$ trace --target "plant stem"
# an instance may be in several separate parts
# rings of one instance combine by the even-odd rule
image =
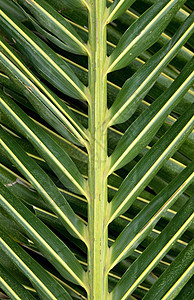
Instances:
[[[90,243],[88,253],[88,266],[89,281],[90,283],[88,299],[97,300],[103,300],[107,299],[108,291],[108,277],[105,273],[108,245],[108,234],[105,222],[107,207],[107,181],[105,178],[105,171],[107,159],[107,131],[105,125],[105,121],[107,110],[107,78],[104,70],[106,59],[106,27],[104,22],[106,9],[106,0],[91,0],[91,6],[89,24],[89,45],[91,50],[91,54],[89,60],[89,87],[91,95],[91,101],[89,105],[89,128],[90,140],[89,163],[89,188],[90,196],[88,210],[88,216],[89,238]]]

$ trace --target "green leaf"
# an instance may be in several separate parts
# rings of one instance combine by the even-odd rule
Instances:
[[[42,222],[28,209],[27,209],[23,203],[9,192],[6,187],[0,184],[0,189],[1,193],[0,198],[0,204],[13,218],[28,234],[38,247],[46,256],[48,260],[52,263],[61,274],[61,275],[72,282],[80,284],[81,286],[85,286],[84,271],[79,263],[72,253],[64,243]]]
[[[77,99],[81,99],[88,100],[88,97],[86,95],[86,88],[62,59],[57,56],[55,52],[48,47],[44,42],[28,29],[17,21],[12,19],[0,9],[0,21],[1,19],[0,28],[3,30],[5,30],[10,39],[13,39],[16,46],[23,54],[28,56],[28,58],[37,70],[42,76],[56,87],[61,91],[68,95]]]
[[[1,63],[0,61],[1,66],[7,74],[13,81],[18,89],[30,102],[37,110],[42,118],[44,119],[52,126],[61,134],[72,142],[80,144],[79,139],[83,144],[83,137],[87,138],[84,132],[84,128],[75,117],[75,116],[72,112],[63,101],[43,84],[32,74],[22,61],[17,56],[8,44],[0,37],[0,49],[3,51],[0,55]]]
[[[83,193],[83,195],[87,195],[84,189],[85,183],[84,179],[78,170],[76,166],[64,150],[63,150],[39,127],[10,99],[2,93],[0,91],[0,106],[2,110],[12,122],[14,121],[15,127],[17,123],[17,128],[23,135],[27,137],[37,150],[48,163],[59,178],[61,182],[68,183],[68,187],[79,193]]]
[[[154,176],[168,158],[170,158],[186,137],[192,131],[194,124],[193,111],[194,113],[194,105],[192,105],[185,114],[182,115],[178,120],[158,142],[147,153],[132,170],[125,179],[121,185],[118,191],[113,198],[110,204],[110,214],[109,223],[122,213],[128,209],[135,199],[145,187]]]
[[[192,300],[194,296],[194,288],[193,290],[194,279],[192,276],[191,278],[188,282],[182,289],[179,294],[176,298],[178,300],[190,299]]]
[[[16,3],[11,0],[0,0],[0,7],[5,11],[10,13],[10,14],[15,16],[18,20],[22,22],[23,21],[26,19],[26,15],[25,14],[22,10]]]
[[[106,22],[109,23],[116,19],[124,13],[135,1],[136,0],[117,0],[112,3],[112,4],[109,8],[108,12],[109,14]]]
[[[14,240],[22,244],[25,244],[29,246],[29,241],[25,234],[25,233],[20,227],[14,220],[10,218],[9,214],[1,207],[0,208],[0,214],[1,230],[5,232],[7,234]]]
[[[146,300],[153,299],[152,297],[157,300],[162,299],[173,299],[178,295],[180,291],[187,282],[191,277],[193,272],[194,266],[193,260],[194,252],[194,240],[192,240],[186,247],[175,259],[168,268],[160,277],[157,281],[151,288],[144,298]]]
[[[116,48],[113,52],[109,58],[108,63],[108,68],[107,73],[117,70],[126,66],[136,57],[143,51],[149,48],[159,37],[172,18],[184,3],[184,0],[167,0],[161,1],[159,0],[148,10],[135,22],[128,29],[121,38]]]
[[[149,233],[153,229],[155,225],[168,208],[172,206],[172,205],[189,185],[193,182],[194,176],[193,171],[194,165],[194,161],[178,175],[173,181],[156,196],[152,200],[150,203],[146,205],[134,219],[127,225],[111,247],[110,250],[111,252],[110,267],[111,270],[116,264],[127,256],[134,250]]]
[[[54,6],[57,9],[62,9],[64,8],[71,9],[71,11],[74,11],[79,12],[81,10],[85,10],[85,7],[88,7],[88,1],[86,0],[74,0],[73,2],[70,0],[48,0],[48,2],[49,4]]]
[[[159,51],[148,60],[134,75],[127,80],[118,94],[115,101],[110,109],[109,115],[110,120],[108,126],[114,125],[118,123],[124,122],[131,117],[137,108],[141,101],[151,88],[153,84],[169,61],[175,56],[182,46],[191,35],[194,30],[193,19],[193,14],[186,20],[178,30],[170,41]]]
[[[44,201],[40,195],[36,191],[30,183],[23,178],[17,174],[8,169],[5,165],[1,164],[0,165],[0,182],[5,186],[6,186],[9,191],[26,204],[30,205],[31,206],[36,206],[40,208],[50,210],[49,206],[46,201]]]
[[[40,127],[45,130],[48,135],[63,149],[64,149],[67,154],[71,157],[73,161],[80,162],[80,165],[86,165],[88,161],[88,157],[86,152],[75,145],[66,140],[55,132],[39,122],[33,118],[31,118],[36,125],[36,126]],[[16,133],[17,135],[18,136],[13,136],[13,138],[23,149],[26,152],[33,157],[40,157],[40,160],[44,161],[43,160],[35,149],[30,142],[27,141],[14,127],[9,121],[6,116],[2,113],[2,116],[1,121],[3,126],[4,124],[4,129],[5,127],[8,131],[8,127],[12,133]],[[79,164],[78,167],[79,169]]]
[[[170,266],[187,246],[193,237],[194,227],[190,222],[191,208],[189,197],[193,195],[192,173],[193,143],[193,90],[191,86],[192,54],[192,15],[188,2],[184,0],[36,0],[0,0],[0,32],[1,36],[0,43],[0,114],[2,142],[0,148],[0,179],[1,184],[0,231],[10,240],[0,244],[0,264],[27,290],[37,299],[69,299],[64,290],[74,299],[111,299],[118,286],[122,286],[115,299],[143,299]],[[189,264],[185,268],[180,267],[176,275],[176,266],[171,270],[168,282],[164,294],[171,298],[185,285],[177,297],[192,298]],[[15,246],[26,251],[16,253]],[[33,266],[26,258],[30,258],[37,264]],[[47,243],[42,246],[40,236]],[[54,252],[49,257],[50,246]],[[45,274],[50,276],[47,282]],[[0,298],[6,295],[0,292]]]
[[[22,5],[25,9],[29,10],[32,15],[34,16],[38,23],[40,25],[53,35],[57,37],[59,41],[63,42],[65,46],[65,50],[69,51],[76,54],[86,55],[89,51],[75,30],[67,20],[58,13],[48,4],[43,0],[34,0],[32,1],[18,0],[18,3]],[[32,22],[35,23],[37,22]]]
[[[4,268],[0,264],[0,286],[6,293],[11,299],[17,300],[22,299],[31,300],[36,299],[24,288],[23,288],[21,284]]]
[[[21,246],[20,246],[9,237],[0,230],[0,248],[14,263],[28,278],[36,288],[40,296],[40,299],[54,299],[52,300],[65,299],[70,300],[72,299],[68,294],[65,289],[52,278],[33,258],[23,250]]]
[[[90,0],[77,0],[73,1],[69,0],[48,0],[47,2],[56,10],[64,16],[66,16],[66,17],[74,22],[78,22],[79,25],[87,25],[88,19],[88,11],[90,11]]]
[[[164,256],[170,249],[175,241],[182,235],[191,223],[194,217],[194,215],[192,207],[194,202],[194,198],[191,198],[184,206],[175,216],[169,224],[165,228],[158,238],[153,241],[143,252],[138,258],[125,273],[110,295],[110,299],[126,299],[133,291],[144,279],[150,272],[154,267]]]
[[[164,121],[173,109],[192,85],[194,81],[194,74],[193,70],[194,66],[194,59],[188,63],[176,79],[169,88],[148,107],[128,128],[120,140],[110,158],[110,162],[111,161],[109,174],[125,165],[133,159],[144,147],[148,145]]]
[[[74,235],[85,241],[86,229],[84,223],[76,216],[63,195],[59,191],[48,175],[23,151],[17,143],[13,141],[11,135],[8,135],[0,126],[0,143],[3,148],[8,156],[29,181],[30,181],[43,198],[49,205],[51,208],[59,217],[65,225],[68,230]]]

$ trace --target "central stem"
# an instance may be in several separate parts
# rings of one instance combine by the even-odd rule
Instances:
[[[106,0],[91,0],[91,7],[89,23],[89,42],[91,53],[89,60],[89,87],[91,95],[91,101],[89,105],[89,128],[90,138],[89,165],[89,184],[90,198],[88,208],[88,216],[89,238],[90,242],[88,254],[88,268],[90,285],[88,298],[94,300],[103,300],[107,299],[108,291],[108,278],[105,274],[108,244],[108,236],[107,229],[105,226],[105,222],[107,206],[107,181],[105,178],[105,172],[107,157],[107,131],[105,127],[105,121],[107,109],[107,79],[104,70],[106,58],[106,27],[104,21],[106,6]]]

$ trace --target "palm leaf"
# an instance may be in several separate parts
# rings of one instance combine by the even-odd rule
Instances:
[[[153,287],[146,296],[145,299],[150,297],[154,294],[159,300],[162,297],[167,300],[171,295],[175,296],[179,294],[179,291],[183,288],[181,287],[185,285],[192,275],[193,265],[193,241],[191,241],[183,251],[176,258],[168,269],[168,273],[164,273]],[[175,265],[176,267],[176,273],[175,270]],[[159,287],[158,289],[159,285],[160,283],[160,289]]]
[[[70,52],[78,54],[86,54],[88,51],[86,47],[81,40],[79,36],[69,22],[65,19],[58,13],[48,4],[44,1],[38,1],[27,2],[25,1],[20,1],[22,5],[30,11],[41,26],[49,31],[65,44],[69,45],[64,49],[68,51],[68,46],[70,47]]]
[[[160,97],[156,99],[154,103],[143,113],[140,116],[127,130],[119,142],[116,148],[111,157],[111,171],[120,168],[134,158],[136,154],[133,154],[133,146],[136,150],[140,151],[149,143],[156,133],[162,123],[168,115],[172,109],[178,102],[187,91],[192,84],[193,76],[193,65],[191,61],[185,67],[180,75],[176,79],[170,87]],[[140,135],[136,135],[135,131],[140,132]],[[122,154],[117,149],[122,149]],[[130,138],[133,140],[130,146]],[[142,142],[143,139],[146,142]],[[130,156],[127,154],[130,153]],[[181,78],[183,75],[183,79]]]
[[[109,15],[107,21],[108,22],[110,22],[122,15],[129,7],[129,6],[133,4],[134,1],[132,0],[125,1],[121,0],[122,1],[118,0],[116,2],[115,0],[109,8]]]
[[[64,276],[73,282],[77,282],[81,283],[83,280],[84,272],[78,262],[67,247],[58,239],[54,235],[47,227],[38,220],[36,218],[23,204],[15,199],[9,193],[5,187],[1,186],[1,204],[4,209],[9,212],[12,216],[28,233],[32,240],[34,240],[38,246],[38,248],[44,252],[46,251],[52,263],[62,274],[65,273],[65,270],[69,272]],[[14,203],[18,203],[16,207]]]
[[[51,180],[39,166],[16,144],[1,128],[0,130],[1,144],[4,149],[10,156],[13,161],[18,167],[21,171],[33,184],[36,188],[45,201],[50,205],[57,215],[59,215],[70,231],[76,233],[76,236],[84,240],[84,235],[86,231],[85,225],[77,218],[69,206],[66,200],[60,193],[54,184]],[[47,177],[47,182],[45,185],[45,180]],[[55,202],[53,202],[53,198],[55,198]],[[44,178],[44,181],[41,179]]]
[[[175,55],[177,50],[181,47],[181,39],[184,43],[183,37],[187,38],[193,31],[193,26],[192,22],[193,18],[192,15],[187,19],[188,23],[185,21],[183,25],[176,33],[173,39],[159,51],[153,56],[150,59],[139,71],[134,74],[134,76],[127,80],[118,95],[113,105],[110,110],[110,114],[114,117],[110,119],[109,125],[118,123],[119,120],[126,121],[135,111],[138,106],[140,102],[145,96],[148,92],[157,76],[169,61]],[[177,41],[175,45],[173,41]],[[119,117],[118,119],[117,114]],[[167,53],[167,55],[164,54]]]
[[[38,71],[43,74],[46,79],[52,83],[63,92],[72,96],[83,99],[87,100],[87,97],[85,93],[84,85],[79,81],[75,75],[61,59],[45,44],[40,39],[21,24],[16,21],[15,22],[8,16],[2,11],[0,12],[1,18],[1,29],[6,28],[8,36],[11,36],[14,32],[15,41],[21,52],[23,48],[23,53],[28,52],[30,58],[32,63],[38,67]],[[48,75],[52,73],[52,78]],[[62,84],[65,80],[66,85]],[[72,94],[72,89],[74,91]],[[33,50],[36,49],[36,52]],[[68,94],[68,90],[70,91]],[[58,79],[61,78],[61,80]]]
[[[127,297],[131,292],[135,286],[137,286],[143,280],[146,275],[155,265],[165,254],[169,250],[173,243],[186,229],[192,221],[194,216],[192,213],[192,209],[193,201],[189,201],[181,212],[178,213],[163,231],[159,237],[154,241],[149,246],[137,260],[132,265],[130,269],[126,271],[119,283],[112,292],[112,299],[127,299]],[[136,273],[133,279],[132,285],[130,285],[129,279],[130,281],[131,275]],[[137,269],[137,265],[140,266],[140,262],[144,262],[141,264],[142,268]],[[151,249],[151,254],[149,253]]]
[[[182,116],[171,128],[152,148],[139,162],[132,170],[125,179],[122,184],[118,191],[112,200],[110,205],[111,205],[110,219],[109,222],[115,219],[119,214],[128,209],[132,201],[137,197],[137,193],[140,193],[141,191],[157,172],[162,164],[171,156],[178,146],[182,141],[182,137],[190,133],[193,127],[193,113],[194,105],[189,111],[182,115]]]
[[[139,243],[144,239],[144,231],[146,233],[152,229],[157,222],[157,221],[167,208],[172,205],[172,204],[187,187],[192,182],[193,178],[193,164],[192,164],[182,171],[180,179],[175,178],[168,186],[164,189],[141,211],[139,215],[136,216],[117,238],[116,242],[111,246],[110,250],[112,254],[111,257],[111,268],[128,254],[128,249],[133,252],[133,248],[136,248]]]
[[[24,299],[30,300],[35,299],[32,295],[25,290],[20,283],[15,280],[12,275],[8,272],[0,265],[0,271],[1,275],[0,282],[0,287],[1,285],[9,297],[11,297],[14,299]]]
[[[185,1],[169,1],[167,0],[162,2],[158,1],[137,20],[125,33],[121,38],[116,48],[110,57],[109,61],[109,65],[108,72],[121,68],[125,66],[136,57],[138,56],[138,54],[150,47],[157,39],[160,35],[165,27],[166,27],[173,16],[183,4]]]
[[[190,1],[180,0],[150,1],[144,0],[47,0],[0,0],[0,180],[0,295],[6,295],[12,299],[153,299],[192,298],[193,206],[193,102],[193,64],[192,51],[193,15]]]
[[[35,133],[33,132],[31,126],[28,130],[28,122],[32,124],[33,123],[25,113],[15,104],[11,102],[9,98],[4,95],[1,99],[1,106],[5,113],[9,112],[12,113],[12,118],[16,118],[14,119],[17,120],[18,128],[21,128],[21,132],[25,135],[27,134],[30,139],[35,146],[42,152],[44,157],[48,160],[51,165],[57,166],[56,171],[61,181],[66,180],[66,176],[71,180],[70,185],[72,184],[85,194],[84,188],[84,179],[79,172],[75,165],[73,169],[73,163],[67,154],[63,150],[63,158],[61,155],[62,150],[49,136],[45,135],[45,132],[41,130],[42,129],[35,126],[34,125]],[[48,144],[44,146],[40,143],[46,142],[48,139]],[[61,175],[61,170],[63,170],[63,178]],[[43,139],[42,133],[45,137]],[[27,120],[27,125],[26,123]]]
[[[16,85],[23,95],[28,96],[28,97],[35,109],[39,109],[40,115],[50,123],[55,126],[53,127],[57,130],[65,137],[71,141],[77,144],[75,137],[83,141],[83,139],[74,127],[75,126],[84,136],[84,129],[75,118],[74,116],[65,104],[59,99],[47,88],[37,80],[37,79],[33,74],[29,72],[25,65],[21,62],[13,52],[12,53],[9,45],[2,41],[1,42],[1,46],[2,50],[5,54],[10,56],[11,52],[11,58],[25,73],[23,73],[5,56],[4,56],[2,52],[1,56],[3,63],[3,68],[6,74],[8,74],[13,81]],[[41,92],[34,83],[26,77],[29,76],[42,90]],[[50,99],[50,100],[46,97],[45,97],[44,93],[46,93]],[[67,129],[64,133],[64,125]],[[68,120],[67,116],[72,119]],[[44,113],[46,109],[47,114]]]
[[[66,291],[59,285],[53,279],[37,262],[32,259],[30,255],[29,255],[16,243],[10,238],[2,232],[1,233],[0,241],[1,245],[1,248],[8,257],[17,265],[19,269],[25,271],[26,276],[32,281],[34,285],[39,291],[41,295],[47,299],[51,298],[52,299],[56,299],[59,297],[67,297],[67,299],[71,299],[68,295]],[[55,286],[55,290],[50,290],[51,286]],[[39,277],[38,273],[39,274],[41,274],[41,280]]]

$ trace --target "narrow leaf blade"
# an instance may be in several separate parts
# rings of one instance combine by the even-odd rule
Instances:
[[[1,19],[0,27],[9,37],[14,39],[16,47],[25,55],[26,55],[33,65],[43,77],[56,87],[61,91],[68,95],[77,99],[82,99],[87,101],[88,99],[86,95],[86,89],[85,87],[73,72],[61,58],[39,38],[22,24],[17,21],[10,18],[7,14],[0,10],[0,21]]]
[[[164,256],[171,248],[174,242],[182,235],[192,222],[194,217],[194,214],[192,209],[194,198],[190,198],[184,206],[175,216],[169,224],[165,228],[162,232],[143,252],[128,269],[125,273],[122,278],[113,290],[111,299],[115,300],[117,299],[121,299],[125,300],[143,280],[151,271],[154,267]]]
[[[83,240],[85,240],[84,236],[86,232],[85,224],[77,217],[69,205],[65,198],[59,191],[53,182],[50,178],[36,163],[33,159],[28,156],[16,142],[12,139],[11,135],[8,135],[0,126],[0,142],[1,146],[13,162],[24,175],[34,186],[43,198],[49,205],[53,211],[57,214],[62,221],[70,232],[70,233]]]
[[[39,127],[10,99],[4,94],[0,91],[0,106],[2,110],[10,121],[10,122],[14,122],[14,126],[25,136],[27,137],[41,155],[48,163],[64,185],[68,184],[70,188],[79,193],[83,193],[83,195],[87,195],[84,188],[85,184],[85,180],[79,171],[76,166],[64,150],[63,150],[45,133],[43,129]]]
[[[143,300],[147,300],[152,299],[153,295],[156,300],[162,299],[166,300],[167,299],[173,299],[178,295],[180,291],[190,278],[192,275],[193,270],[194,266],[193,260],[194,252],[194,240],[192,240],[186,247],[175,259],[168,268],[159,278],[156,282],[151,288],[145,296]]]
[[[172,18],[175,14],[185,2],[184,0],[170,0],[161,1],[159,0],[136,21],[129,28],[124,34],[120,40],[116,48],[111,55],[109,59],[109,66],[107,72],[111,72],[117,70],[126,66],[136,57],[143,51],[149,48],[159,37]]]
[[[11,299],[18,299],[16,300],[22,299],[31,300],[35,299],[17,280],[4,268],[0,264],[0,286]]]
[[[109,14],[106,22],[109,23],[116,19],[124,13],[135,1],[136,0],[117,0],[112,3],[112,4],[109,8]]]
[[[113,268],[116,264],[127,256],[134,250],[149,233],[153,229],[155,225],[168,208],[172,206],[172,205],[188,186],[193,182],[194,176],[193,169],[194,171],[194,161],[186,168],[165,188],[156,196],[152,200],[124,229],[111,247],[111,268]]]
[[[194,74],[193,70],[194,66],[194,59],[192,59],[185,67],[176,79],[169,88],[148,107],[129,127],[124,134],[117,145],[113,153],[110,158],[111,161],[109,174],[118,169],[130,162],[135,156],[147,146],[155,135],[162,124],[167,117],[171,112],[175,106],[179,103],[188,90],[192,86],[194,79]]]
[[[135,199],[144,188],[147,184],[154,176],[168,158],[170,158],[186,137],[192,131],[194,124],[194,119],[193,115],[194,111],[194,105],[192,105],[190,109],[178,119],[178,120],[158,142],[147,153],[132,170],[125,179],[121,185],[118,192],[115,195],[110,203],[111,209],[109,222],[128,209]]]
[[[36,288],[39,294],[42,299],[52,299],[54,300],[63,299],[72,300],[72,299],[68,294],[64,288],[58,283],[45,271],[43,267],[39,264],[28,254],[14,241],[10,237],[0,230],[0,248],[9,258],[25,275],[32,283]]]
[[[147,61],[132,77],[127,80],[118,94],[110,110],[110,117],[109,126],[124,122],[131,117],[137,108],[143,98],[149,91],[155,81],[161,73],[164,68],[169,62],[177,53],[194,31],[193,19],[194,13],[192,13],[177,31],[170,41],[160,50]]]
[[[72,112],[62,100],[45,85],[35,76],[33,74],[25,65],[22,61],[5,41],[0,37],[0,49],[3,51],[0,54],[0,60],[1,67],[5,72],[12,80],[14,82],[16,91],[21,93],[27,98],[37,111],[43,119],[44,119],[53,127],[63,136],[73,142],[78,144],[83,143],[83,139],[87,138],[84,132],[84,128],[79,122],[75,116]]]
[[[64,277],[72,282],[77,283],[84,287],[85,287],[84,279],[84,271],[80,264],[76,258],[69,249],[48,227],[41,221],[18,199],[9,192],[6,187],[0,184],[1,195],[0,196],[0,204],[13,218],[28,234],[30,237],[36,244],[40,250]]]
[[[38,22],[42,27],[49,31],[66,45],[66,50],[76,54],[86,55],[88,50],[79,36],[75,30],[68,21],[52,8],[48,3],[43,0],[31,0],[27,1],[23,0],[18,0],[19,4],[20,4],[31,12]]]

